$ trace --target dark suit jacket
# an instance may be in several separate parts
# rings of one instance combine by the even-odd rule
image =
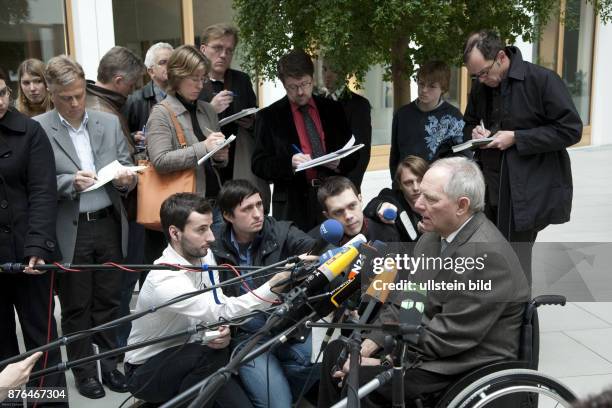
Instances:
[[[307,199],[312,190],[307,183],[305,172],[294,173],[291,162],[292,156],[296,153],[291,144],[300,145],[299,139],[288,98],[285,97],[257,113],[255,127],[255,146],[252,162],[252,170],[258,176],[275,184],[272,200],[273,215],[276,219],[294,221],[299,228],[306,232],[324,219],[320,207]],[[331,152],[340,148],[350,139],[351,133],[345,118],[342,106],[337,102],[313,95],[318,110],[325,135],[326,151]],[[357,157],[354,153],[341,160],[337,174],[323,166],[316,167],[321,178],[336,174],[345,175],[356,165]]]
[[[338,101],[342,104],[349,125],[353,135],[355,136],[355,144],[364,144],[364,147],[355,153],[358,157],[357,165],[346,175],[361,191],[361,184],[370,160],[371,152],[372,127],[371,124],[371,107],[369,102],[366,98],[351,91],[348,91],[343,93]]]
[[[462,290],[452,291],[428,291],[422,321],[424,328],[416,347],[423,357],[420,369],[448,375],[460,374],[490,363],[517,358],[524,305],[531,293],[517,257],[510,245],[483,213],[479,212],[469,221],[444,251],[440,255],[440,235],[436,233],[426,233],[419,240],[415,248],[414,256],[451,258],[456,259],[484,257],[484,268],[467,269],[462,273],[458,273],[459,269],[418,271],[410,277],[404,272],[400,272],[400,278],[420,281],[433,280],[437,282],[464,282],[480,280],[491,280],[491,291]],[[399,307],[405,293],[395,291],[393,304],[387,304],[378,318],[384,321],[397,321]],[[381,334],[373,333],[367,336],[382,345]]]

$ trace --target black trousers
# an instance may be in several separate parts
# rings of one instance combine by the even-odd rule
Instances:
[[[229,348],[218,350],[196,343],[187,343],[189,344],[169,348],[148,359],[146,363],[139,365],[125,364],[125,370],[129,391],[136,397],[149,403],[160,404],[169,400],[212,374],[227,363],[229,359]],[[232,377],[216,394],[208,406],[235,408],[253,408],[251,403],[239,382]]]
[[[460,377],[458,376],[448,376],[435,373],[416,368],[405,370],[404,383],[404,394],[407,407],[415,407],[414,400],[443,390]],[[324,354],[319,390],[318,408],[325,408],[329,407],[345,397],[347,390],[345,384],[342,388],[338,387],[339,379],[331,378],[332,370],[336,364],[336,360],[344,345],[341,341],[336,340],[329,343]],[[369,407],[388,406],[392,400],[392,382],[388,382],[372,393],[361,401],[363,407]],[[364,385],[386,369],[380,366],[362,366],[359,370],[359,386]]]
[[[94,327],[112,320],[118,317],[121,295],[121,288],[123,271],[87,270],[79,272],[68,272],[58,275],[58,283],[59,297],[62,309],[62,328],[64,335]],[[122,262],[120,222],[110,215],[97,221],[79,220],[73,263],[78,264],[101,264],[109,261]],[[93,355],[92,343],[98,344],[101,352],[116,348],[116,329],[113,328],[68,344],[67,353],[70,361]],[[95,361],[72,368],[76,380],[96,376],[96,366]],[[116,357],[101,360],[102,372],[109,372],[116,368]]]
[[[16,332],[15,312],[16,310],[20,323],[26,349],[30,350],[46,344],[51,340],[58,339],[56,322],[53,312],[55,305],[51,288],[54,273],[49,272],[41,275],[31,275],[23,273],[15,274],[0,274],[0,360],[20,354]],[[66,380],[63,372],[58,374],[48,375],[40,379],[31,381],[28,386],[61,387],[66,386]],[[52,367],[61,362],[60,348],[48,351],[38,360],[32,372],[42,369],[46,362],[46,367]]]

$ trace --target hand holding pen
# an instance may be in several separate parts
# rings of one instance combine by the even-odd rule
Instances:
[[[215,94],[210,102],[216,112],[220,113],[226,110],[232,102],[235,94],[231,91],[227,90],[223,90]]]
[[[487,130],[484,125],[484,121],[481,119],[479,125],[473,128],[472,133],[472,139],[479,139],[487,137],[489,137],[491,134],[490,130]]]

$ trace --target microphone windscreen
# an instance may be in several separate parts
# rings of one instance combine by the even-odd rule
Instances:
[[[334,219],[329,219],[320,224],[320,235],[323,240],[332,245],[337,246],[341,240],[344,234],[344,230],[342,224],[338,221]]]
[[[383,212],[383,218],[386,220],[391,221],[395,221],[395,220],[397,217],[397,211],[394,209],[390,208],[386,208]]]

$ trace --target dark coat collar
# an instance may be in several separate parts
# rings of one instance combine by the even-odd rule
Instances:
[[[509,46],[504,49],[506,53],[510,59],[510,66],[508,72],[508,78],[516,79],[521,81],[525,79],[525,64],[520,51],[517,47],[513,46]]]
[[[16,133],[22,133],[22,134],[26,132],[26,127],[27,117],[14,109],[10,107],[5,114],[0,120],[0,126],[8,131]]]

